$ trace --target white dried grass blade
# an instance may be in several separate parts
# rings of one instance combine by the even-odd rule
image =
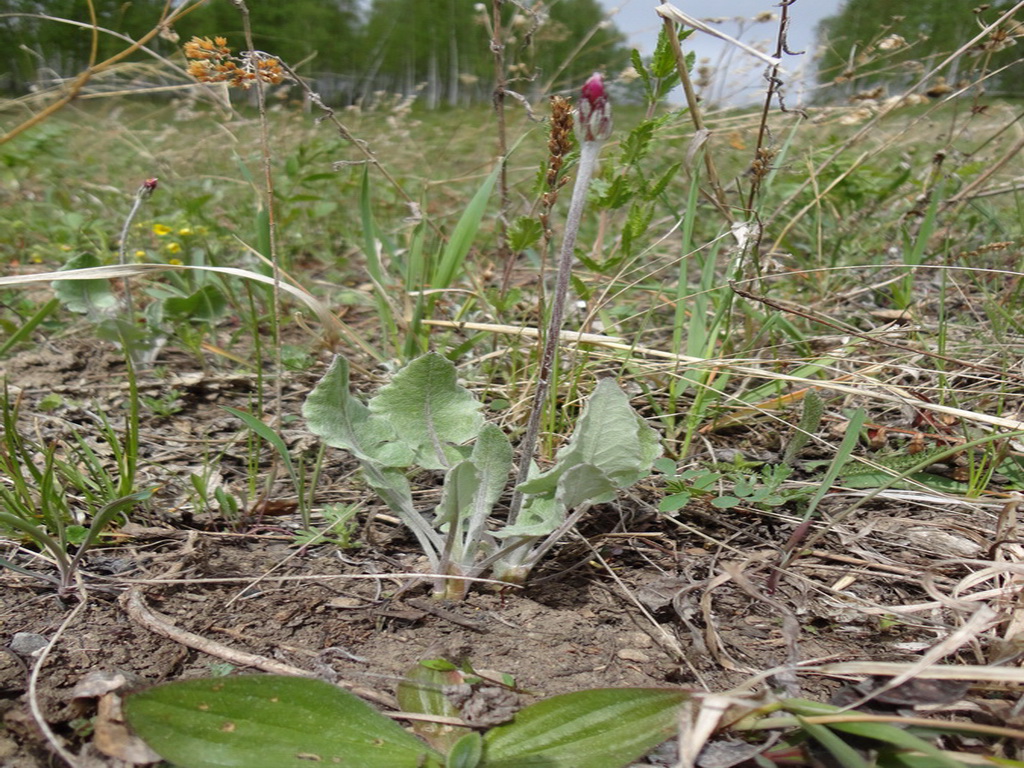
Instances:
[[[908,665],[907,669],[896,675],[884,685],[849,705],[848,709],[855,709],[862,706],[876,697],[899,686],[913,678],[917,678],[937,661],[949,655],[1002,621],[1001,617],[993,610],[982,603],[968,621],[942,641],[930,649],[918,660]]]
[[[718,730],[725,712],[735,704],[750,705],[747,701],[723,695],[711,694],[707,695],[695,695],[685,703],[680,712],[679,758],[675,768],[695,768],[700,753],[711,738]]]
[[[588,334],[571,331],[562,331],[560,338],[566,342],[582,342],[648,357],[703,367],[716,367],[751,377],[790,382],[902,405],[911,404],[917,408],[950,415],[968,421],[1006,429],[1024,431],[1024,422],[924,401],[912,400],[903,396],[898,389],[889,388],[883,383],[872,380],[862,387],[825,380],[811,379],[745,365],[722,358],[704,358],[672,353],[628,343],[625,339],[597,334]],[[423,324],[445,327],[536,337],[539,331],[535,328],[479,323],[425,320]]]
[[[658,6],[655,10],[661,17],[696,29],[733,45],[771,66],[776,67],[781,63],[781,59],[771,56],[748,45],[706,24],[702,21],[685,13],[668,2]]]
[[[974,681],[981,683],[1007,683],[1024,684],[1024,668],[1008,666],[951,665],[934,665],[914,672],[915,677],[921,679]],[[913,669],[917,664],[890,662],[841,662],[799,668],[800,673],[815,673],[844,676],[851,675],[861,676],[866,675],[897,676],[902,675]]]
[[[826,380],[811,379],[734,363],[726,359],[709,359],[677,354],[638,346],[603,342],[602,346],[655,358],[708,367],[716,367],[753,377],[798,383],[804,386],[810,386],[902,405],[911,404],[917,408],[951,415],[968,421],[1015,430],[1024,431],[1024,422],[943,405],[906,398],[900,393],[894,395],[884,383],[872,381],[864,388]]]
[[[151,264],[137,264],[133,265],[111,265],[89,268],[0,277],[0,286],[14,286],[70,280],[105,279],[123,277],[133,277],[150,273],[195,270],[235,276],[271,285],[277,284],[279,288],[301,301],[315,313],[323,325],[331,331],[340,334],[345,330],[338,320],[323,303],[303,289],[251,271],[237,268],[188,265]]]
[[[421,324],[439,327],[477,331],[537,338],[540,332],[535,327],[473,322],[460,322],[437,320],[423,320]],[[613,337],[600,334],[595,334],[564,330],[560,332],[559,338],[565,342],[574,342],[589,343],[601,345],[618,344],[623,344],[627,341],[621,337]]]

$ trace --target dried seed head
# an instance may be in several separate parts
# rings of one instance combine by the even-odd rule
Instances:
[[[602,75],[595,72],[582,87],[581,98],[577,109],[578,117],[576,128],[578,138],[582,142],[604,142],[610,136],[612,127],[611,107],[604,86]]]
[[[279,84],[285,80],[285,72],[278,59],[259,51],[244,52],[240,57],[233,56],[225,38],[217,37],[213,39],[194,37],[184,47],[185,56],[191,60],[188,69],[189,74],[201,82],[213,83],[218,82],[227,82],[230,86],[248,89],[257,79],[269,84]]]
[[[565,157],[571,149],[570,133],[573,125],[572,113],[568,101],[560,96],[552,96],[551,101],[551,124],[549,142],[549,156],[547,176],[546,180],[548,187],[554,188]]]

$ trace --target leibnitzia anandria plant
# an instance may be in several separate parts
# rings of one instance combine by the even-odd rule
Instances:
[[[611,111],[600,74],[585,83],[578,111],[577,134],[580,141],[580,163],[569,212],[531,414],[520,448],[520,459],[506,522],[499,522],[491,515],[505,494],[513,465],[513,445],[500,428],[483,420],[479,399],[457,381],[455,365],[435,352],[413,360],[366,404],[350,393],[348,362],[339,355],[305,403],[304,414],[311,430],[329,445],[349,451],[359,462],[368,484],[414,533],[435,575],[434,594],[456,599],[465,596],[470,579],[488,575],[509,583],[523,583],[535,565],[593,504],[610,501],[618,489],[627,488],[646,476],[661,452],[658,434],[632,409],[627,397],[611,378],[599,381],[582,410],[571,439],[557,454],[553,467],[541,472],[532,459],[552,382],[576,238],[587,190],[601,146],[611,133]],[[440,502],[433,509],[417,510],[407,473],[413,469],[445,472]]]

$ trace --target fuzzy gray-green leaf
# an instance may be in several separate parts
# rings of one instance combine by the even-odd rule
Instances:
[[[347,450],[360,459],[372,461],[387,466],[409,467],[413,462],[413,454],[406,444],[398,440],[388,420],[373,415],[367,407],[350,393],[348,362],[339,355],[306,400],[302,410],[311,431],[320,437],[330,446]]]
[[[52,283],[55,295],[68,310],[85,315],[94,321],[109,316],[117,309],[118,301],[111,288],[109,280],[98,278],[99,279],[56,280]],[[99,259],[93,253],[81,253],[71,258],[60,271],[68,271],[96,267],[100,265]]]
[[[485,424],[482,428],[472,451],[471,459],[480,473],[480,487],[481,505],[492,508],[506,488],[513,463],[513,450],[507,436],[494,424]]]
[[[537,538],[546,536],[554,531],[565,520],[566,508],[552,496],[531,495],[526,497],[518,519],[515,525],[507,525],[498,530],[492,531],[491,535],[499,539],[507,539],[513,537]]]
[[[381,389],[368,405],[371,415],[388,421],[397,437],[415,456],[415,464],[426,469],[445,469],[465,457],[457,447],[476,437],[484,423],[480,412],[481,404],[470,391],[458,384],[454,365],[440,354],[430,353],[414,360],[395,375],[392,381]]]
[[[599,383],[585,405],[571,440],[558,454],[555,466],[547,472],[522,484],[519,489],[524,493],[533,494],[553,493],[557,487],[559,477],[569,469],[580,464],[590,464],[599,469],[616,487],[625,488],[647,476],[653,463],[662,453],[657,433],[632,409],[626,396],[612,379],[603,379]]]

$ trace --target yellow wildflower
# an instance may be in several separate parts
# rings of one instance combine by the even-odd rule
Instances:
[[[164,236],[172,232],[172,228],[168,226],[161,224],[155,224],[152,228],[153,233],[158,236]]]
[[[189,227],[185,227],[178,230],[178,235],[184,237],[189,236],[193,234],[193,230]]]
[[[178,265],[182,265],[183,263],[180,259],[176,258],[171,258],[168,260],[168,264],[177,266]]]
[[[180,244],[175,242],[171,242],[166,245],[165,249],[168,253],[175,254],[181,252],[182,248]]]

